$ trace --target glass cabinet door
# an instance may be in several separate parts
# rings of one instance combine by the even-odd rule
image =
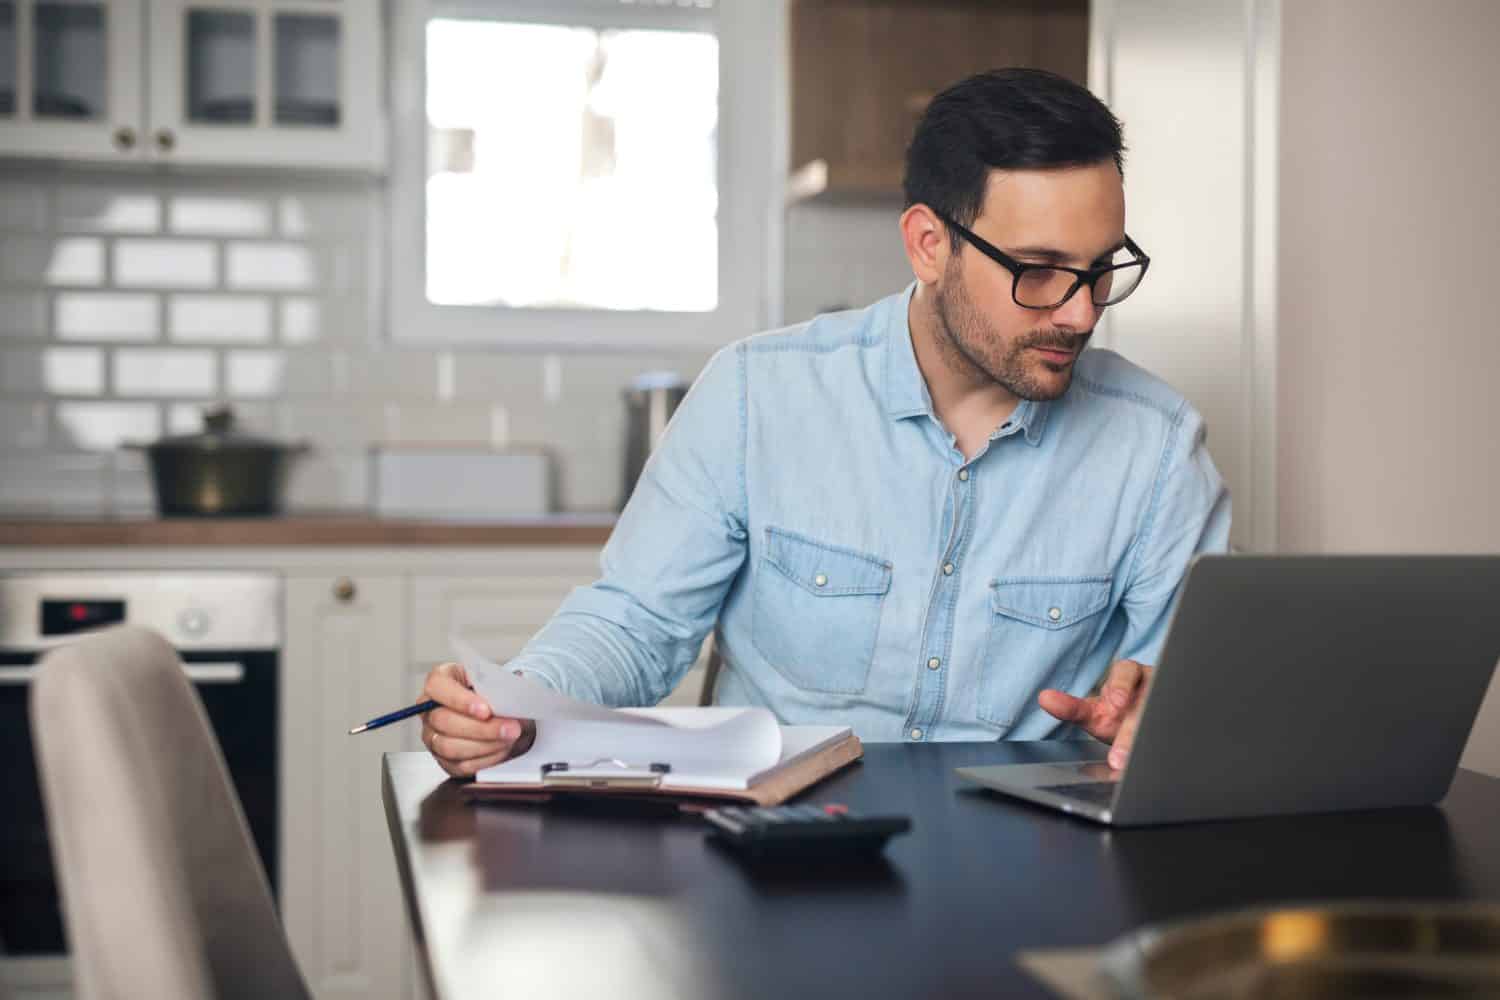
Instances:
[[[17,51],[16,4],[11,0],[0,0],[0,118],[9,119],[14,117],[17,100],[19,59]]]
[[[342,61],[340,13],[307,12],[302,6],[284,10],[273,2],[239,6],[190,0],[183,11],[184,73],[183,105],[187,124],[264,128],[287,126],[337,128],[342,118],[340,78]]]
[[[30,115],[35,120],[99,121],[107,117],[108,32],[106,8],[102,2],[39,0],[32,5]]]
[[[185,104],[187,121],[197,124],[254,125],[257,119],[257,18],[255,9],[193,8],[185,12]]]
[[[341,121],[340,68],[341,64],[340,21],[336,16],[289,12],[274,14],[274,77],[273,81],[274,123],[280,125],[337,127]]]
[[[380,169],[384,156],[384,116],[379,75],[382,59],[380,41],[382,5],[365,0],[153,0],[147,7],[150,38],[160,56],[152,58],[149,107],[152,153],[157,159],[186,162]]]
[[[140,156],[139,131],[143,107],[142,0],[0,0],[0,152],[7,156],[76,157],[110,161]]]

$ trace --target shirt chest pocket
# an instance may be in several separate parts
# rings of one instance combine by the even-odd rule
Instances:
[[[1003,579],[991,583],[989,620],[979,690],[978,716],[991,723],[1012,727],[1044,686],[1066,687],[1098,636],[1111,595],[1111,577],[1107,576]]]
[[[832,693],[855,694],[864,691],[873,658],[884,598],[891,586],[892,564],[876,556],[832,546],[774,527],[765,529],[765,550],[755,570],[752,639],[758,650],[786,679],[804,690]]]

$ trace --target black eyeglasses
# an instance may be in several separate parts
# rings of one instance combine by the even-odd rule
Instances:
[[[1081,286],[1088,284],[1094,305],[1102,307],[1117,304],[1136,290],[1146,272],[1150,259],[1126,234],[1123,249],[1132,255],[1130,259],[1111,262],[1094,268],[1082,269],[1053,265],[1042,265],[1019,262],[940,211],[933,209],[934,213],[978,250],[1007,269],[1013,276],[1012,298],[1017,304],[1027,309],[1046,310],[1058,308],[1070,299]]]

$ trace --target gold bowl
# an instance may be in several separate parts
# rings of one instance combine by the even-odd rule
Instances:
[[[1115,941],[1101,960],[1101,971],[1121,997],[1184,1000],[1254,1000],[1266,998],[1500,997],[1500,905],[1479,903],[1367,902],[1252,909],[1146,927]]]

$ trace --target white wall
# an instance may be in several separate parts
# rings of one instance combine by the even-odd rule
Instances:
[[[1279,417],[1280,544],[1291,551],[1500,552],[1500,333],[1494,317],[1500,244],[1500,116],[1499,5],[1491,0],[1325,0],[1285,4],[1282,42]],[[1466,753],[1465,765],[1500,775],[1500,692],[1493,687]]]
[[[1500,552],[1500,399],[1492,385],[1500,369],[1500,339],[1485,303],[1493,288],[1500,219],[1494,164],[1500,157],[1499,5],[1491,0],[1316,0],[1094,0],[1091,80],[1126,122],[1129,229],[1155,259],[1146,285],[1111,321],[1106,340],[1179,385],[1208,416],[1211,450],[1235,493],[1237,545],[1264,550],[1340,552]],[[1483,707],[1463,764],[1500,776],[1500,691],[1497,686]]]
[[[1153,259],[1144,285],[1130,300],[1107,314],[1095,338],[1164,378],[1189,397],[1205,417],[1210,451],[1235,500],[1232,543],[1243,550],[1274,548],[1274,467],[1272,462],[1275,339],[1265,305],[1273,293],[1274,215],[1266,209],[1275,192],[1274,162],[1265,159],[1276,139],[1259,108],[1275,93],[1253,67],[1273,49],[1263,38],[1275,19],[1256,16],[1267,5],[1249,0],[1096,0],[1091,11],[1091,86],[1125,123],[1127,230]]]

